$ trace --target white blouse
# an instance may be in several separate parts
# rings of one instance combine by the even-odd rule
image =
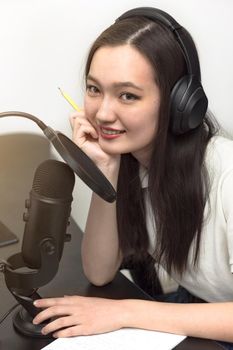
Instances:
[[[191,245],[188,260],[187,268],[182,276],[173,271],[171,276],[177,283],[185,288],[194,295],[209,302],[226,301],[233,301],[233,195],[233,141],[216,135],[212,140],[207,147],[205,162],[209,173],[210,181],[210,195],[204,211],[204,222],[200,245],[200,251],[197,265],[193,266],[194,244]],[[140,168],[140,174],[141,182],[145,192],[146,219],[148,232],[150,241],[150,253],[153,253],[156,235],[156,230],[152,211],[149,199],[148,186],[148,178],[145,169]]]

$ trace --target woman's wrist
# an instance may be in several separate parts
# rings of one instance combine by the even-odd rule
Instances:
[[[102,164],[97,165],[99,169],[112,185],[116,190],[117,187],[118,177],[120,165],[120,158],[118,159],[111,160],[104,162],[100,163]]]
[[[155,301],[146,300],[132,299],[125,299],[119,301],[120,305],[119,307],[121,320],[121,328],[135,328],[153,330],[159,330],[159,327],[157,323],[160,318],[159,314],[161,311],[159,305],[162,304]],[[150,310],[154,310],[153,312]]]
[[[118,300],[119,306],[118,304],[118,309],[120,313],[119,318],[120,316],[120,327],[123,328],[129,328],[127,327],[134,328],[141,328],[142,318],[142,313],[143,309],[141,309],[139,300],[129,299],[125,299],[121,300]]]

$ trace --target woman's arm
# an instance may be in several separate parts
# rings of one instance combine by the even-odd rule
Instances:
[[[82,261],[85,275],[94,285],[102,285],[111,281],[114,277],[122,261],[121,255],[119,247],[116,214],[116,203],[108,203],[94,193],[92,197],[85,230],[82,243]],[[98,133],[93,124],[85,117],[84,112],[74,113],[70,120],[73,131],[73,141],[89,156],[102,172],[116,190],[120,163],[120,155],[110,155],[104,152],[99,145],[98,138]]]
[[[82,261],[84,272],[90,282],[96,285],[103,285],[109,282],[113,279],[121,264],[122,259],[119,247],[116,214],[116,203],[108,203],[103,200],[97,195],[93,193],[85,231],[83,238],[81,254],[82,256]]]
[[[165,332],[195,337],[205,338],[233,342],[233,302],[221,303],[179,304],[129,299],[123,300],[116,300],[74,296],[61,298],[36,300],[36,306],[47,308],[35,317],[34,323],[39,323],[53,316],[60,317],[43,328],[43,334],[54,333],[56,337],[66,337],[78,335],[87,335],[103,333],[126,327],[138,328]],[[66,329],[58,330],[63,327]]]
[[[125,323],[130,327],[143,328],[150,330],[155,330],[160,331],[195,337],[205,338],[233,342],[233,302],[213,303],[196,303],[184,304],[168,303],[149,301],[130,300],[127,302],[128,318]]]

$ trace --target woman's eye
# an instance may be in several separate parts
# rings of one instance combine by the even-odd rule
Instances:
[[[131,93],[122,93],[120,96],[121,99],[125,101],[131,101],[138,100],[139,98],[139,97]]]
[[[99,90],[96,86],[92,85],[87,85],[86,87],[86,91],[87,91],[89,95],[94,96],[92,95],[97,95],[99,92]]]

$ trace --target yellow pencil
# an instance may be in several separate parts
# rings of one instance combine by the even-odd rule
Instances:
[[[71,98],[68,94],[62,91],[60,87],[57,88],[60,90],[60,91],[62,95],[71,106],[76,110],[80,112],[81,110],[78,106]]]

